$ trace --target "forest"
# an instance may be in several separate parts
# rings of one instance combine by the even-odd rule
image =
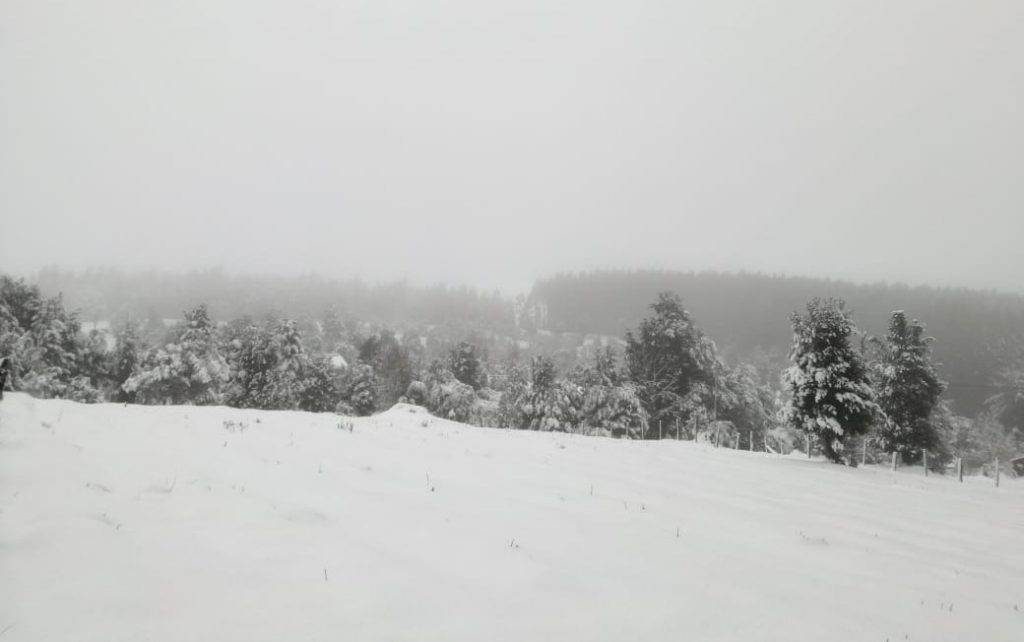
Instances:
[[[898,453],[904,463],[919,463],[926,451],[938,471],[958,457],[977,467],[1020,453],[1024,423],[1024,344],[1019,333],[1020,301],[1010,296],[971,292],[855,286],[828,288],[858,295],[886,326],[881,332],[866,332],[845,299],[811,296],[784,311],[786,297],[811,293],[811,283],[739,275],[687,275],[650,272],[563,276],[538,283],[529,297],[512,302],[463,289],[378,286],[312,279],[267,310],[270,294],[254,297],[258,282],[206,276],[201,294],[216,302],[218,319],[204,301],[187,308],[178,319],[166,318],[166,306],[187,301],[188,280],[146,302],[135,290],[153,276],[115,278],[109,273],[85,274],[94,287],[76,287],[67,298],[42,292],[61,273],[51,273],[39,285],[5,276],[0,281],[0,353],[13,363],[12,387],[45,398],[149,404],[220,404],[238,407],[369,415],[403,401],[421,405],[437,416],[482,426],[641,438],[703,439],[737,447],[778,452],[812,448],[833,460],[854,464]],[[931,310],[959,343],[944,352],[928,326],[904,310],[880,311],[901,292],[919,310]],[[957,355],[959,349],[983,365],[959,381],[974,384],[969,403],[958,404],[949,366],[941,367],[937,354]],[[647,293],[639,286],[684,285],[707,314],[698,320],[673,289]],[[90,300],[92,309],[80,313],[68,301]],[[330,303],[329,292],[338,291],[345,306]],[[322,316],[300,312],[324,304]],[[788,341],[774,338],[775,326],[781,326]],[[617,335],[608,331],[615,324],[630,325]],[[405,323],[389,325],[391,315],[403,316]],[[621,300],[635,300],[629,313]]]

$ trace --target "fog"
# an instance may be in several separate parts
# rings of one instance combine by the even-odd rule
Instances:
[[[559,271],[617,267],[740,270],[1024,291],[1024,254],[1018,250],[1024,229],[1024,118],[1024,6],[1019,0],[863,2],[845,0],[673,2],[522,1],[352,2],[177,1],[41,2],[0,2],[0,271],[27,274],[44,266],[188,269],[218,266],[237,272],[333,275],[525,289],[534,278]]]

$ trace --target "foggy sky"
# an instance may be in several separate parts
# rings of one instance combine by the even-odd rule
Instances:
[[[269,2],[255,0],[97,1],[0,0],[0,270],[26,274],[45,265],[180,269],[220,266],[239,272],[336,275],[522,289],[534,278],[562,270],[625,267],[737,270],[1024,290],[1024,4],[1021,0],[709,1],[486,0]]]

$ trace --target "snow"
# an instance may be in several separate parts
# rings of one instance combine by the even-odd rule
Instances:
[[[281,640],[814,640],[1016,641],[1024,638],[1024,481],[973,479],[963,484],[910,469],[897,473],[671,441],[645,442],[476,428],[430,417],[414,406],[399,406],[372,419],[206,407],[91,405],[37,400],[10,392],[0,404],[0,641]]]

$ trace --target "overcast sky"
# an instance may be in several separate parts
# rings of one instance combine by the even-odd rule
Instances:
[[[515,291],[552,272],[607,267],[737,270],[1024,290],[1024,3],[1020,0],[707,0],[701,1],[487,0],[270,2],[254,0],[96,1],[0,0],[0,270],[27,274],[45,265],[183,269],[221,266],[233,272],[304,273],[471,284]]]

